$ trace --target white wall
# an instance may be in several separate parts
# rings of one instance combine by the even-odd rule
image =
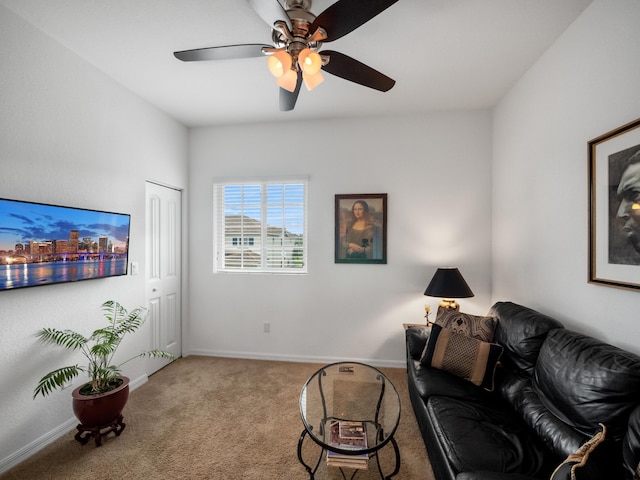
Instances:
[[[33,386],[44,372],[75,357],[39,347],[32,336],[43,324],[89,331],[100,322],[99,303],[111,297],[133,307],[144,302],[144,180],[151,179],[189,190],[189,280],[190,334],[186,339],[190,353],[304,360],[359,359],[382,365],[402,365],[404,357],[402,322],[422,322],[423,304],[437,305],[438,300],[421,295],[437,265],[458,265],[477,296],[461,301],[463,311],[482,315],[495,300],[512,300],[552,314],[571,327],[640,353],[636,316],[640,306],[640,293],[587,285],[587,141],[640,116],[638,82],[640,75],[640,4],[637,0],[595,1],[499,104],[492,118],[488,111],[437,113],[415,116],[203,128],[187,133],[183,127],[147,105],[0,6],[0,196],[132,213],[131,257],[140,263],[140,275],[0,293],[0,471],[24,457],[59,429],[74,425],[67,391],[31,401]],[[212,179],[216,176],[309,174],[309,275],[303,276],[212,274]],[[349,265],[333,263],[334,194],[389,193],[388,265]],[[138,361],[126,371],[133,378],[144,377],[145,365]],[[263,321],[271,321],[271,334],[262,333]],[[134,349],[144,342],[144,333],[127,348]],[[188,178],[184,160],[191,149]],[[308,139],[316,139],[318,147],[308,146]]]
[[[103,323],[99,306],[107,299],[116,299],[131,308],[145,303],[145,228],[145,179],[151,179],[186,188],[187,129],[152,108],[0,5],[0,191],[0,197],[128,213],[132,215],[129,258],[140,263],[139,275],[0,292],[0,472],[31,453],[58,432],[76,426],[71,409],[70,389],[32,400],[32,393],[38,379],[50,370],[80,360],[79,356],[36,344],[34,333],[44,326],[74,329],[87,334]],[[147,324],[138,336],[130,338],[122,353],[148,348],[150,337]],[[129,363],[124,372],[134,380],[147,377],[144,362]]]
[[[640,117],[640,3],[636,0],[596,0],[530,70],[494,110],[493,234],[493,298],[516,301],[557,317],[568,327],[600,338],[640,354],[640,330],[638,323],[640,292],[623,290],[587,284],[587,264],[588,212],[587,141]]]
[[[357,119],[196,129],[191,132],[190,153],[190,305],[191,353],[317,361],[352,359],[398,366],[404,364],[403,322],[423,322],[425,303],[435,308],[439,300],[422,295],[437,266],[458,265],[476,296],[460,302],[466,312],[484,314],[490,306],[490,200],[491,116],[487,111],[369,119]],[[305,276],[252,275],[212,273],[212,181],[217,176],[309,174],[309,273]],[[334,264],[334,194],[388,193],[388,265]],[[271,333],[262,333],[264,321],[271,322]]]

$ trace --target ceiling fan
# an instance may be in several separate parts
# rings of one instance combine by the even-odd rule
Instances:
[[[268,66],[280,87],[279,109],[286,112],[294,109],[302,83],[310,90],[323,81],[321,70],[355,83],[384,92],[390,90],[395,84],[394,80],[374,69],[344,54],[330,50],[318,51],[323,43],[337,40],[365,23],[399,0],[339,0],[316,16],[309,11],[313,0],[284,0],[284,8],[278,0],[248,0],[251,6],[272,29],[272,45],[260,44],[241,44],[202,48],[173,52],[176,58],[183,61],[202,61],[269,56]]]

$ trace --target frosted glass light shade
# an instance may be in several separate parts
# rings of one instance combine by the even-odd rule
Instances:
[[[297,85],[298,76],[296,71],[289,69],[283,75],[278,78],[277,83],[280,87],[285,89],[291,92],[294,92]]]
[[[283,50],[281,50],[274,53],[268,57],[267,62],[268,67],[270,72],[274,77],[279,78],[283,76],[287,71],[290,71],[292,63],[292,59],[290,55]]]
[[[325,80],[321,72],[318,71],[316,74],[312,75],[308,74],[304,71],[302,75],[306,88],[310,91],[312,90]]]
[[[322,60],[320,55],[316,52],[308,48],[305,48],[299,53],[298,58],[298,62],[303,72],[308,74],[313,75],[317,74],[320,70],[322,66]]]

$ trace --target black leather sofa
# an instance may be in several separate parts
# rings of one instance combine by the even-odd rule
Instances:
[[[408,383],[412,406],[437,480],[493,480],[572,479],[570,467],[578,465],[573,471],[575,478],[611,480],[637,478],[640,458],[640,357],[590,337],[566,329],[556,320],[533,310],[510,302],[498,302],[487,315],[497,318],[493,343],[503,346],[503,352],[495,372],[494,390],[489,391],[449,372],[423,364],[420,360],[430,334],[430,327],[411,327],[406,330]],[[581,449],[599,431],[606,439],[581,457],[568,457]],[[569,468],[557,469],[564,462]],[[606,426],[605,434],[599,424]]]

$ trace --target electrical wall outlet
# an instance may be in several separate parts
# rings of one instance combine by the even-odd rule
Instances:
[[[264,322],[264,333],[270,333],[271,323],[269,322]]]

